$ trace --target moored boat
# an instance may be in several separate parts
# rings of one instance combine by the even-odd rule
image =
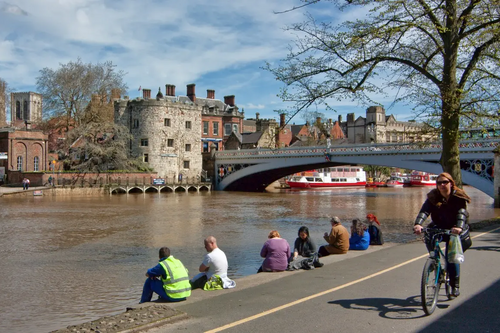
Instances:
[[[388,181],[387,180],[386,186],[389,187],[398,187],[411,186],[410,181],[411,183],[410,177],[406,174],[397,173],[393,173]]]
[[[343,166],[341,167],[333,167],[314,170],[293,174],[287,182],[288,185],[292,188],[311,188],[334,187],[345,187],[366,186],[366,175],[362,167],[354,166]]]
[[[427,173],[426,172],[414,171],[411,175],[411,186],[436,186],[436,180],[438,177],[438,175]]]

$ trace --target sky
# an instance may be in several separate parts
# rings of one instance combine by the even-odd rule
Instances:
[[[62,64],[80,59],[85,63],[112,61],[118,70],[126,71],[124,79],[129,88],[127,95],[133,98],[143,96],[138,87],[151,89],[153,95],[161,88],[165,94],[165,84],[176,85],[176,95],[186,95],[186,84],[195,83],[197,97],[205,97],[208,89],[215,89],[215,98],[223,100],[225,95],[235,95],[235,102],[245,113],[245,118],[255,118],[256,112],[260,113],[260,117],[279,119],[278,113],[274,111],[288,107],[277,95],[282,85],[268,72],[262,69],[266,62],[276,64],[287,55],[289,45],[293,44],[294,35],[282,29],[287,25],[303,21],[306,11],[330,17],[333,22],[347,15],[351,18],[360,13],[342,13],[335,11],[333,6],[322,2],[316,5],[280,14],[274,12],[285,11],[301,4],[300,0],[191,0],[187,1],[171,0],[0,0],[0,78],[4,79],[12,91],[36,91],[36,79],[41,69],[47,67],[55,70]],[[340,114],[345,122],[347,113],[354,112],[356,117],[365,116],[367,106],[350,101],[328,101],[338,112],[318,110],[335,121]],[[384,100],[376,100],[386,108],[386,115],[394,114],[398,120],[408,120],[414,117],[408,106],[391,106],[392,99],[384,96]],[[297,115],[290,123],[304,123],[304,119]]]

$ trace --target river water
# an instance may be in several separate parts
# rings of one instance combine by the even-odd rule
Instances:
[[[292,246],[300,226],[307,225],[317,245],[323,244],[322,234],[329,229],[329,216],[337,215],[349,225],[349,219],[373,213],[379,218],[386,242],[402,242],[416,238],[411,232],[411,227],[429,188],[364,188],[358,189],[302,190],[278,190],[274,193],[258,193],[220,192],[145,194],[83,197],[49,196],[20,198],[7,196],[0,198],[0,320],[2,332],[46,332],[121,312],[127,307],[138,303],[147,269],[157,264],[159,247],[170,246],[173,255],[182,261],[194,277],[205,253],[203,239],[210,234],[218,238],[219,247],[228,255],[230,276],[237,278],[255,273],[261,262],[259,252],[270,230],[276,229]],[[472,221],[500,216],[500,210],[493,208],[493,200],[481,192],[467,186],[466,190],[474,202],[469,208]]]

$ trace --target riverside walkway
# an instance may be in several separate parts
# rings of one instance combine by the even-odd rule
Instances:
[[[255,274],[236,280],[238,286],[232,290],[210,291],[194,290],[188,301],[177,303],[148,303],[130,308],[129,316],[135,311],[141,312],[162,305],[173,309],[170,317],[143,325],[140,320],[125,321],[121,330],[105,330],[108,319],[95,321],[100,327],[96,331],[161,333],[168,332],[291,332],[430,332],[495,332],[500,326],[500,318],[498,314],[498,300],[500,296],[500,219],[483,224],[483,229],[472,231],[473,245],[467,252],[461,275],[461,295],[456,299],[448,301],[442,290],[437,308],[433,316],[425,316],[420,303],[420,282],[422,270],[427,254],[423,243],[391,244],[370,247],[369,251],[352,251],[347,254],[321,258],[325,266],[309,271]],[[59,332],[84,331],[76,326]]]

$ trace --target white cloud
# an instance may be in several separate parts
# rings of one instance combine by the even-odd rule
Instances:
[[[9,14],[18,15],[22,15],[26,16],[29,14],[24,10],[19,7],[20,6],[9,4],[11,3],[4,2],[0,2],[1,6],[1,11],[6,13]]]
[[[251,110],[256,109],[260,110],[265,108],[265,105],[261,104],[256,105],[252,103],[247,103],[249,104],[244,105],[244,108],[248,110],[249,109]]]

